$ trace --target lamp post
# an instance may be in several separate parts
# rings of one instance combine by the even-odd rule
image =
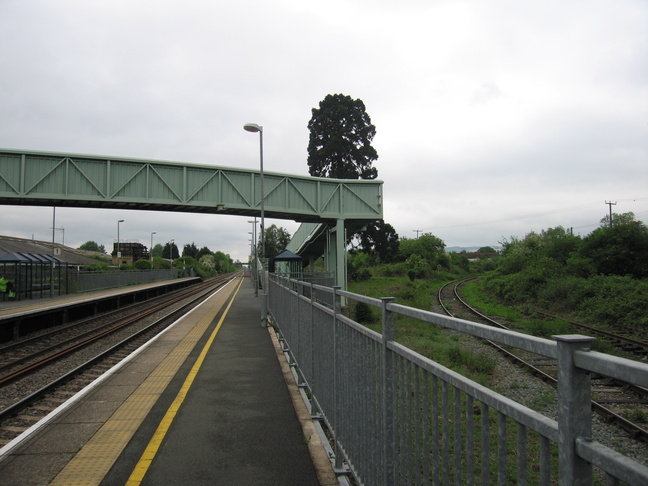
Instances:
[[[117,254],[118,264],[118,268],[120,268],[120,262],[121,258],[120,249],[120,223],[124,222],[124,220],[118,220],[117,225]]]
[[[153,257],[152,253],[153,245],[153,235],[157,233],[155,232],[151,232],[151,242],[149,251],[150,259],[150,266],[151,276],[150,274],[151,282],[155,281],[154,280],[153,273]]]
[[[244,125],[244,130],[255,133],[258,132],[260,137],[260,207],[261,221],[260,230],[261,252],[261,286],[262,304],[261,325],[266,328],[267,324],[267,296],[265,278],[265,251],[264,218],[264,188],[263,183],[264,179],[263,166],[263,127],[254,123],[248,123]]]
[[[151,232],[151,236],[150,251],[149,250],[150,256],[151,266],[152,268],[153,257],[152,253],[153,245],[153,235],[157,234],[157,232]]]
[[[256,218],[252,221],[247,222],[253,224],[252,241],[252,249],[253,265],[253,269],[254,274],[253,281],[255,288],[255,297],[258,297],[258,264],[257,266],[258,258],[257,244],[256,225]]]

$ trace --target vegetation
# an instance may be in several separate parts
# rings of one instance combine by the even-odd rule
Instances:
[[[308,160],[309,172],[311,176],[345,179],[375,179],[378,171],[371,165],[378,157],[376,150],[370,145],[377,131],[366,111],[364,103],[359,99],[354,100],[349,96],[338,94],[332,95],[328,94],[319,104],[319,109],[313,108],[311,119],[308,124],[309,133]]]
[[[617,329],[623,327],[637,334],[648,325],[648,280],[643,271],[648,252],[648,229],[631,214],[615,216],[611,227],[602,220],[602,226],[586,237],[575,236],[561,227],[530,233],[523,239],[512,238],[502,243],[503,251],[499,256],[492,247],[482,247],[477,255],[481,260],[469,260],[466,253],[446,253],[444,241],[431,234],[425,234],[415,239],[404,238],[397,242],[396,251],[386,258],[373,243],[357,245],[350,250],[348,260],[349,291],[377,298],[392,296],[401,304],[428,310],[434,310],[436,290],[444,283],[468,275],[481,275],[479,282],[464,284],[462,292],[467,300],[487,314],[499,316],[525,332],[542,337],[571,332],[567,321],[560,319],[535,319],[528,316],[535,307],[591,324]],[[478,381],[487,382],[490,364],[481,356],[466,356],[454,337],[434,327],[398,316],[395,338],[403,344]],[[380,332],[379,310],[362,303],[350,303],[350,312],[356,320]],[[596,346],[597,350],[607,352],[604,342]]]
[[[291,238],[290,233],[285,228],[277,226],[273,224],[265,230],[265,239],[264,243],[265,249],[265,258],[272,258],[284,250],[285,250]]]
[[[512,239],[503,243],[503,249],[497,269],[482,280],[484,289],[491,292],[505,303],[526,308],[533,306],[565,315],[573,315],[590,322],[636,330],[644,329],[648,323],[648,227],[639,221],[635,221],[631,212],[616,217],[612,226],[602,226],[584,238],[572,235],[561,227],[530,233],[523,239]]]
[[[98,252],[102,253],[106,253],[106,251],[104,245],[100,245],[97,243],[93,241],[88,241],[78,247],[79,250],[90,251]]]

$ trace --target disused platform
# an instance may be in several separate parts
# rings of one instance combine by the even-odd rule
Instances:
[[[172,326],[164,333],[97,380],[74,399],[61,406],[20,438],[0,449],[0,482],[4,485],[88,485],[92,484],[193,485],[299,485],[338,484],[318,436],[311,434],[308,424],[310,417],[300,405],[296,386],[272,331],[260,326],[260,303],[249,280],[236,279]]]

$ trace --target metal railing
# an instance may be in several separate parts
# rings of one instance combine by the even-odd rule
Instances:
[[[393,298],[376,299],[332,288],[272,275],[269,287],[269,312],[285,351],[295,370],[313,416],[321,419],[329,430],[334,444],[335,468],[342,473],[346,467],[362,485],[481,484],[554,484],[569,485],[592,484],[595,477],[604,477],[607,484],[648,485],[648,468],[592,439],[592,419],[590,397],[590,373],[597,373],[648,387],[648,365],[588,350],[593,338],[578,335],[556,336],[554,341],[490,327],[396,304]],[[395,342],[394,325],[397,314],[559,360],[558,422],[497,393]],[[342,314],[342,299],[349,299],[379,308],[382,315],[382,334],[372,331]],[[329,294],[329,299],[317,300],[316,295]]]
[[[113,288],[152,282],[176,279],[183,276],[183,270],[175,269],[162,269],[164,270],[141,271],[119,271],[111,273],[85,272],[69,272],[70,286],[70,293],[79,293],[109,288]]]

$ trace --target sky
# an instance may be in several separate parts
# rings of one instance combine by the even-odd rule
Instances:
[[[307,150],[311,112],[327,94],[344,94],[363,101],[377,133],[372,143],[379,156],[374,164],[384,185],[384,218],[402,238],[430,232],[450,246],[492,246],[533,231],[562,226],[584,236],[597,228],[614,200],[613,212],[634,212],[638,219],[648,223],[648,4],[645,0],[452,0],[326,0],[171,1],[75,0],[0,0],[0,148],[139,158],[250,169],[259,168],[258,135],[242,130],[246,122],[264,126],[264,171],[308,176]],[[191,243],[229,254],[235,260],[247,261],[252,226],[245,217],[70,208],[53,208],[5,206],[0,209],[0,235],[55,241],[74,247],[93,240],[111,250],[119,225],[120,239],[149,245],[173,240],[179,248]],[[267,220],[294,233],[299,225],[291,220]]]

